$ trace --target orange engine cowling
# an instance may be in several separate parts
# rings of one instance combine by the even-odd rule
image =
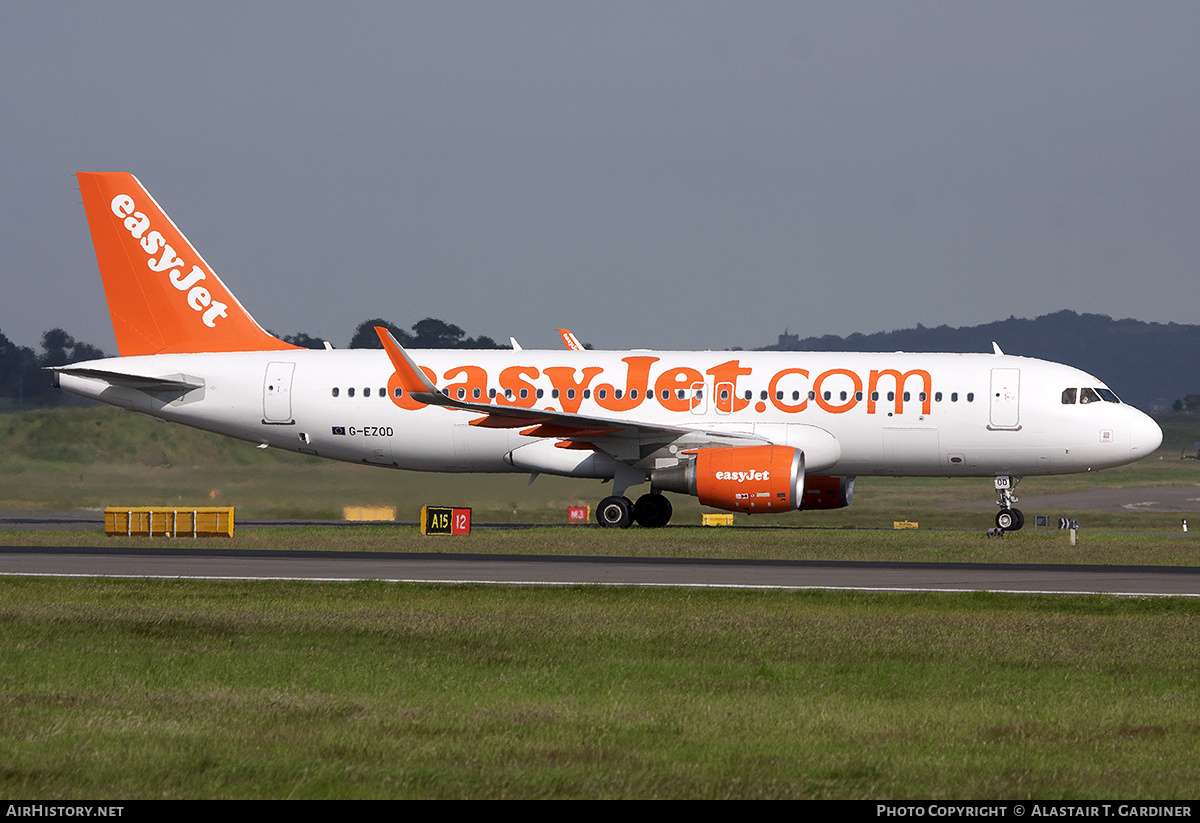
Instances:
[[[800,510],[837,509],[850,505],[853,496],[855,477],[808,476],[805,478]]]
[[[726,510],[753,513],[777,513],[798,509],[801,504],[801,491],[804,487],[804,463],[801,451],[785,446],[766,445],[738,447],[698,449],[693,459],[682,465],[652,472],[651,481],[655,488],[697,496],[702,504]]]

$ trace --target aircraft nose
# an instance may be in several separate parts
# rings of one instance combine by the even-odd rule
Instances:
[[[1130,428],[1130,439],[1131,457],[1136,460],[1147,456],[1161,445],[1163,437],[1162,430],[1154,420],[1147,415],[1139,411],[1135,411]]]

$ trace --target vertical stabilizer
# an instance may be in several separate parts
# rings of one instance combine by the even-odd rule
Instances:
[[[78,179],[120,354],[124,356],[164,353],[276,350],[296,348],[267,333],[248,313],[134,176],[126,173],[78,173]]]

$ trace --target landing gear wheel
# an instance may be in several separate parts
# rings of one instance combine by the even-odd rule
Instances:
[[[633,503],[623,496],[611,496],[602,500],[598,505],[596,512],[597,522],[604,527],[627,528],[633,523]]]
[[[996,527],[1004,531],[1018,531],[1024,526],[1024,517],[1022,511],[1014,508],[1010,509],[1006,508],[999,511],[996,517]]]
[[[669,521],[673,512],[671,504],[665,496],[657,493],[648,493],[641,496],[634,505],[634,518],[641,527],[656,528],[665,526]]]
[[[1024,524],[1024,517],[1022,512],[1013,505],[1018,499],[1013,491],[1022,478],[1016,476],[998,475],[995,479],[995,487],[1000,508],[995,520],[996,527],[1004,532],[1020,530]]]

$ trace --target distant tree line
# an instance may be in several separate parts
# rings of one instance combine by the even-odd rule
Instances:
[[[402,346],[420,349],[491,349],[508,348],[498,344],[489,336],[468,337],[462,328],[435,318],[425,318],[412,325],[411,331],[406,331],[390,321],[375,317],[358,325],[347,348],[356,349],[381,349],[382,345],[374,328],[378,326],[386,327]],[[325,340],[305,333],[281,336],[284,341],[294,345],[312,349],[324,348]]]
[[[32,407],[58,404],[65,394],[53,388],[45,368],[106,357],[105,353],[97,347],[74,339],[71,335],[58,327],[45,332],[42,337],[40,353],[28,347],[15,344],[0,331],[0,403],[11,408]]]
[[[1005,353],[1038,358],[1075,366],[1101,379],[1124,400],[1144,410],[1189,412],[1185,394],[1200,387],[1200,325],[1160,324],[1064,310],[1032,319],[1015,318],[969,327],[925,326],[871,334],[831,335],[804,338],[785,332],[776,344],[763,348],[776,351],[935,352],[991,352],[995,340]]]
[[[75,339],[60,327],[43,333],[40,351],[17,345],[0,331],[0,408],[15,409],[71,404],[86,401],[54,388],[46,368],[107,357],[100,348]],[[349,348],[381,348],[374,326],[386,326],[403,346],[416,348],[502,349],[492,338],[486,336],[470,337],[458,326],[433,318],[425,318],[412,325],[410,333],[383,319],[367,320],[358,326],[350,343]],[[325,348],[323,339],[304,333],[281,337],[287,342],[302,347],[316,349]]]
[[[457,326],[434,318],[425,318],[411,325],[411,334],[399,328],[394,324],[381,319],[368,320],[358,326],[348,348],[382,348],[374,326],[385,326],[402,346],[421,349],[425,348],[440,349],[492,349],[507,348],[498,344],[489,336],[481,336],[474,338],[466,337],[464,330]]]

